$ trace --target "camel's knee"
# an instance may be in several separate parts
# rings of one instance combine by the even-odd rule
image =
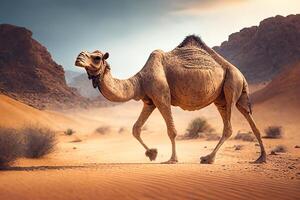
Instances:
[[[232,133],[233,132],[231,127],[227,127],[226,130],[225,128],[223,134],[225,139],[227,139],[231,137]]]
[[[141,133],[141,126],[138,124],[134,124],[133,128],[132,129],[132,133],[135,138],[139,138]]]
[[[177,135],[177,132],[172,130],[173,131],[168,131],[168,135],[170,139],[175,139]]]

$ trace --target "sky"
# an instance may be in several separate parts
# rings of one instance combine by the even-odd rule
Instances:
[[[169,51],[176,47],[188,34],[198,34],[210,47],[220,45],[223,41],[227,40],[229,35],[246,27],[258,25],[260,21],[266,18],[278,15],[300,14],[300,0],[294,0],[0,0],[0,22],[25,27],[33,32],[33,38],[37,40],[48,49],[55,61],[63,66],[65,70],[84,72],[84,70],[74,66],[75,59],[80,52],[84,50],[90,51],[99,50],[110,53],[109,62],[111,66],[113,75],[118,78],[127,78],[138,72],[144,65],[149,55],[153,50],[158,49]]]

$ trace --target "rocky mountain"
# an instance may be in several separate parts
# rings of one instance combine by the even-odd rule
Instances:
[[[85,97],[93,99],[96,97],[102,96],[98,89],[97,88],[93,88],[92,83],[92,81],[88,79],[88,78],[87,74],[81,74],[81,75],[74,77],[72,81],[68,84],[72,87],[76,88],[81,95]],[[104,97],[103,98],[104,100]]]
[[[67,70],[65,72],[65,79],[67,84],[71,83],[74,79],[76,77],[83,74],[83,73],[75,71]]]
[[[247,28],[245,28],[236,33],[230,34],[228,41],[223,42],[221,46],[217,46],[213,48],[215,50],[224,57],[240,69],[250,83],[260,83],[271,80],[275,76],[280,73],[285,66],[292,66],[292,64],[300,61],[300,14],[295,15],[290,15],[286,17],[280,16],[279,15],[274,17],[268,18],[260,22],[259,26],[254,26]]]
[[[45,47],[40,44],[39,42],[32,38],[32,32],[24,28],[2,23],[0,26],[0,92],[38,108],[62,107],[68,105],[72,106],[80,104],[84,106],[88,103],[87,99],[80,96],[76,90],[67,86],[62,66],[53,61],[52,57]]]

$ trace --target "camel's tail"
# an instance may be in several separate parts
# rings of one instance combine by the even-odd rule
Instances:
[[[247,82],[244,77],[243,82],[243,87],[241,95],[237,102],[238,105],[241,106],[251,114],[252,114],[252,107],[249,96],[249,90]]]

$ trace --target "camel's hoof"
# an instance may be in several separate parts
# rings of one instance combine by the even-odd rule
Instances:
[[[266,154],[262,154],[256,161],[250,163],[255,164],[259,164],[266,163]]]
[[[170,160],[163,162],[160,163],[162,164],[174,164],[178,163],[178,160],[176,159],[170,159]]]
[[[214,163],[214,159],[216,159],[210,155],[205,156],[200,158],[200,163],[203,164],[213,164]]]
[[[146,156],[149,157],[150,161],[152,161],[156,159],[158,151],[157,153],[157,149],[148,149],[145,153]]]

